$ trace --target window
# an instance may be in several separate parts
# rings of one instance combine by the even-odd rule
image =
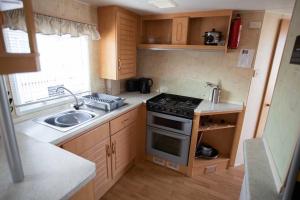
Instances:
[[[53,35],[47,35],[37,34],[37,44],[40,55],[40,59],[41,71],[39,72],[15,74],[9,76],[11,86],[15,105],[18,106],[43,100],[47,100],[57,96],[56,89],[59,86],[63,86],[69,89],[75,93],[85,92],[90,90],[89,65],[88,41],[87,37],[71,37],[68,35],[61,36]],[[4,35],[7,51],[16,53],[29,52],[27,33],[15,30],[5,29],[4,31]]]

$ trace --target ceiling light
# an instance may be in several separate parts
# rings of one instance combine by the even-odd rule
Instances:
[[[172,0],[149,0],[148,3],[153,5],[154,6],[158,8],[164,9],[165,8],[172,8],[177,6],[175,2]]]

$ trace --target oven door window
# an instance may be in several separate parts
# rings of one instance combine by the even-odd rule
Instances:
[[[180,139],[168,136],[169,135],[163,135],[157,132],[153,131],[152,134],[152,148],[175,156],[181,156],[182,143],[182,139]]]
[[[156,116],[153,116],[153,124],[161,126],[170,128],[178,130],[183,130],[184,123],[179,121],[173,120],[168,119]]]

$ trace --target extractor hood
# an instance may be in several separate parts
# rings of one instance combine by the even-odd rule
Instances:
[[[5,11],[10,10],[23,8],[23,1],[21,0],[0,0],[0,11]]]

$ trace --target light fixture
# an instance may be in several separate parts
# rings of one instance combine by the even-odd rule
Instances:
[[[168,8],[172,8],[177,6],[175,2],[172,0],[149,0],[148,3],[151,4],[156,7],[161,9]]]

